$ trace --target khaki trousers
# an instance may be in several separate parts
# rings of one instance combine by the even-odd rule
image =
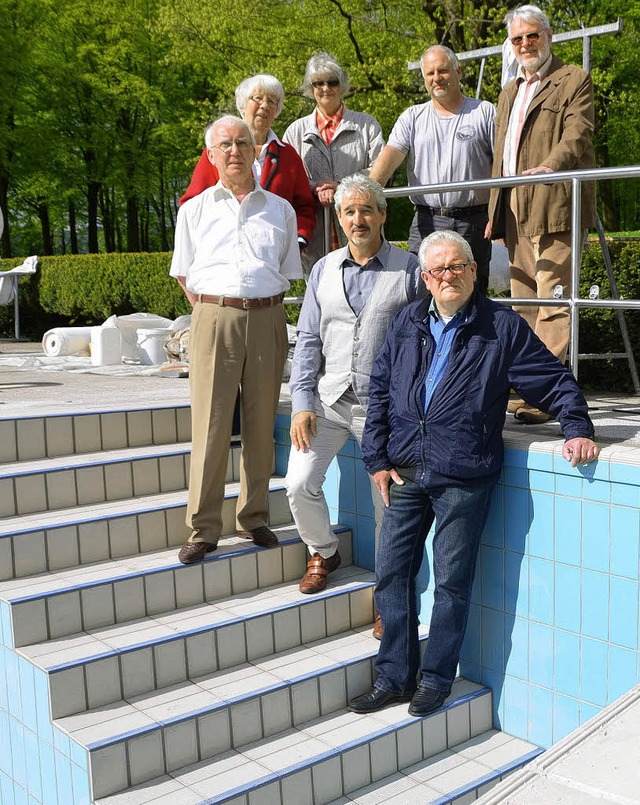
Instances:
[[[273,461],[273,430],[288,345],[283,306],[245,310],[197,302],[193,312],[189,349],[192,420],[192,444],[186,524],[194,531],[188,541],[217,544],[222,528],[222,509],[234,407],[239,387],[241,392],[241,432],[240,491],[236,511],[236,525],[239,530],[248,530],[268,523],[267,492]]]
[[[563,297],[568,296],[571,274],[571,231],[565,231],[528,237],[518,231],[517,222],[516,193],[509,193],[509,202],[505,203],[506,239],[509,255],[511,278],[511,296],[515,298],[552,298],[555,285],[562,285],[564,290]],[[552,353],[564,363],[567,354],[570,326],[569,309],[565,307],[523,307],[513,306],[514,310],[522,316]]]

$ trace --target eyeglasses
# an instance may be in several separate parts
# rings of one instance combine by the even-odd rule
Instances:
[[[522,35],[518,35],[511,38],[511,42],[513,46],[517,47],[521,45],[524,40],[532,43],[536,42],[540,39],[541,32],[533,32]]]
[[[246,140],[239,140],[237,139],[230,142],[229,141],[225,141],[219,144],[215,144],[211,147],[218,149],[224,153],[229,154],[232,150],[234,145],[241,150],[247,150],[253,148],[250,142]]]
[[[320,80],[311,82],[314,88],[321,88],[325,86],[333,88],[339,86],[340,82],[338,79],[329,79],[331,80],[321,81]]]
[[[425,272],[438,279],[442,278],[447,270],[454,275],[461,275],[469,264],[468,262],[463,264],[455,264],[444,267],[439,267],[432,269],[426,269]]]
[[[248,99],[258,106],[262,106],[265,102],[270,109],[277,109],[278,103],[271,98],[256,96],[250,96]]]

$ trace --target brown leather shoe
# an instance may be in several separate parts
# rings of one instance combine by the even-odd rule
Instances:
[[[524,405],[515,412],[514,417],[517,421],[527,424],[542,424],[549,421],[553,418],[548,414],[536,408],[526,405]]]
[[[278,545],[278,540],[275,534],[266,526],[261,526],[245,531],[237,531],[238,535],[245,539],[248,539],[253,541],[255,545],[265,548],[270,548]]]
[[[210,552],[215,551],[217,545],[205,542],[188,542],[183,545],[178,554],[179,561],[183,564],[191,564],[196,563],[204,559],[205,555]]]
[[[330,558],[323,558],[316,552],[307,563],[307,569],[299,585],[300,592],[307,594],[314,594],[320,592],[326,588],[327,584],[327,576],[341,565],[341,559],[338,550]]]
[[[383,626],[382,622],[381,615],[378,614],[375,620],[373,629],[372,633],[372,637],[377,640],[381,640],[383,635]]]
[[[524,399],[514,396],[510,396],[507,406],[507,412],[515,414],[517,411],[525,405]]]

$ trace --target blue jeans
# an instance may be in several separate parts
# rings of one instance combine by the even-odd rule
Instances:
[[[419,664],[418,615],[416,592],[416,578],[422,562],[425,542],[434,519],[436,524],[433,542],[434,601],[426,650],[422,662],[420,684],[448,694],[454,680],[467,621],[480,539],[487,517],[491,493],[496,481],[470,484],[461,487],[420,488],[415,482],[405,479],[405,485],[393,484],[390,489],[390,507],[385,510],[376,559],[376,604],[384,626],[383,635],[376,662],[376,685],[388,692],[406,694],[415,690]]]

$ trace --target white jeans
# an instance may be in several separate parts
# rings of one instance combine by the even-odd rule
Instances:
[[[302,540],[306,543],[311,555],[317,553],[324,558],[332,556],[338,548],[338,539],[331,529],[328,507],[322,489],[328,467],[349,436],[353,435],[360,445],[365,421],[365,413],[352,390],[348,390],[330,407],[316,400],[322,411],[316,410],[318,435],[312,438],[311,448],[305,452],[292,446],[289,459],[285,483],[291,511]],[[385,505],[375,484],[371,481],[376,527],[376,543]]]

